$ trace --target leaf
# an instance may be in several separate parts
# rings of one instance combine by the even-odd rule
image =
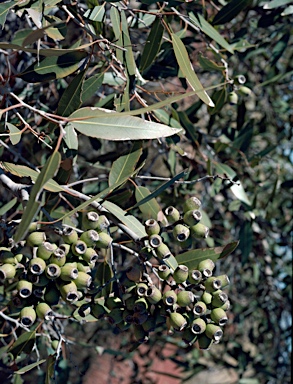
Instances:
[[[70,124],[69,124],[65,127],[65,131],[66,133],[63,139],[69,149],[77,150],[78,148],[78,138],[76,133],[72,125]]]
[[[16,197],[12,199],[7,203],[5,204],[0,208],[0,217],[6,214],[18,201]]]
[[[265,3],[263,6],[264,9],[272,9],[276,8],[281,7],[288,4],[292,2],[292,0],[272,0],[272,1]]]
[[[100,6],[96,6],[92,9],[87,11],[84,15],[84,17],[96,22],[102,22],[105,14],[105,2],[104,4]]]
[[[106,284],[106,286],[95,296],[98,297],[107,297],[111,294],[112,290],[113,283],[112,282],[108,283],[112,278],[114,276],[112,268],[110,264],[105,260],[105,261],[99,264],[95,275],[95,282],[98,286],[102,286]]]
[[[242,185],[241,181],[237,181],[237,184],[233,184],[230,188],[231,190],[238,199],[250,206],[251,204]],[[216,163],[215,167],[216,169],[216,173],[223,174],[227,174],[228,177],[232,180],[237,176],[235,171],[230,167],[228,165],[220,163]]]
[[[16,76],[19,77],[25,81],[32,83],[41,82],[46,82],[55,79],[63,78],[69,75],[74,72],[79,68],[81,60],[85,59],[89,55],[85,52],[78,51],[72,52],[59,56],[48,57],[43,60],[39,63],[37,62],[29,66],[26,70]]]
[[[20,142],[22,132],[16,127],[12,124],[8,122],[6,122],[6,125],[10,132],[9,135],[11,143],[14,145],[18,144],[19,140]]]
[[[274,66],[277,62],[282,56],[288,45],[290,37],[290,33],[286,33],[279,39],[277,43],[274,47],[271,54],[271,66]]]
[[[8,2],[1,3],[0,6],[0,25],[2,25],[2,30],[4,27],[4,26],[6,19],[7,15],[11,8],[12,8],[19,2],[17,1],[6,1]]]
[[[222,72],[224,69],[225,71],[225,66],[216,64],[215,62],[205,57],[201,54],[199,54],[199,63],[201,67],[205,70],[216,70]]]
[[[160,206],[157,201],[153,198],[148,198],[151,194],[148,188],[141,186],[137,186],[135,190],[135,195],[137,203],[138,203],[142,200],[147,201],[144,203],[139,204],[139,208],[142,213],[145,220],[152,218],[156,219],[154,220],[159,220],[159,215],[162,211]]]
[[[101,139],[112,140],[137,140],[152,139],[170,136],[182,131],[180,129],[167,127],[168,126],[150,121],[146,121],[137,117],[118,115],[120,114],[105,109],[86,107],[78,110],[70,115],[71,123],[77,131],[85,135]]]
[[[212,23],[213,25],[217,25],[224,24],[232,20],[233,19],[244,9],[251,3],[251,0],[232,0],[223,7],[215,16]]]
[[[30,332],[26,332],[19,336],[19,338],[12,344],[8,350],[8,353],[12,353],[14,357],[15,358],[23,352],[27,353],[25,354],[30,354],[35,344],[36,335],[36,331],[32,331]]]
[[[176,256],[176,261],[177,259],[178,264],[182,264],[186,265],[190,269],[197,269],[199,263],[203,260],[210,259],[214,261],[214,262],[219,259],[228,256],[235,249],[239,242],[233,242],[225,246],[210,248],[206,248],[191,250],[180,254]]]
[[[174,270],[178,267],[178,265],[177,256],[176,258],[172,255],[171,255],[167,257],[163,260],[165,264],[169,267]]]
[[[16,374],[23,374],[42,364],[47,361],[45,360],[47,359],[43,359],[41,360],[40,360],[34,363],[32,363],[14,372]]]
[[[242,264],[244,264],[248,261],[251,250],[252,252],[253,240],[253,236],[252,223],[248,221],[245,221],[241,227],[240,229],[239,236],[240,241],[239,244],[239,248],[241,252],[241,258]]]
[[[29,177],[35,182],[37,178],[40,173],[26,166],[5,162],[0,162],[0,167],[11,173],[16,176],[21,177]],[[59,185],[58,183],[51,179],[44,185],[44,187],[43,188],[51,192],[59,192],[64,191],[64,188]]]
[[[59,101],[57,110],[56,115],[67,117],[77,109],[81,106],[81,95],[83,86],[83,82],[85,73],[85,70],[76,75],[67,88],[66,88]]]
[[[151,65],[155,59],[160,49],[164,28],[159,18],[156,18],[156,19],[153,24],[150,32],[147,38],[144,49],[141,56],[140,65],[140,71],[142,72],[146,70],[147,68],[151,66]]]
[[[122,223],[132,230],[139,238],[143,238],[147,235],[145,231],[144,225],[137,219],[132,215],[121,209],[120,207],[113,203],[109,201],[105,201],[101,204],[110,212]]]
[[[102,72],[98,74],[93,76],[92,76],[86,80],[85,79],[84,85],[82,90],[81,99],[82,103],[83,103],[93,96],[98,90],[101,86],[103,82],[104,77],[104,73]]]
[[[175,54],[178,64],[183,74],[194,91],[198,90],[197,95],[203,102],[212,107],[214,106],[214,104],[204,89],[199,80],[193,69],[192,65],[189,59],[187,51],[183,43],[179,37],[173,33],[172,36],[172,41]]]
[[[208,23],[202,15],[198,13],[196,16],[191,12],[190,11],[189,16],[190,18],[193,23],[202,30],[202,32],[206,34],[208,36],[213,40],[217,42],[218,44],[229,52],[233,54],[233,48],[220,34],[210,23]]]
[[[120,157],[115,161],[113,162],[109,175],[109,180],[108,178],[109,186],[110,186],[118,182],[126,176],[135,171],[135,167],[142,153],[142,148],[141,143],[138,143],[138,145],[134,144],[130,150],[128,154]]]
[[[56,355],[49,355],[47,359],[46,374],[45,384],[51,384],[53,379],[54,379],[54,373],[56,361]]]
[[[30,224],[33,220],[40,206],[38,202],[38,197],[47,181],[54,177],[59,167],[61,160],[61,156],[59,152],[54,152],[50,157],[46,163],[42,170],[39,174],[33,187],[31,191],[29,200],[22,216],[21,222],[17,228],[14,238],[14,240],[17,244],[26,234]]]

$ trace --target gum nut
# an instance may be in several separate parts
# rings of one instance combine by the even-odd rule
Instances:
[[[90,265],[90,264],[94,264],[96,263],[98,259],[98,255],[94,248],[89,247],[83,255],[82,253],[82,259]]]
[[[151,285],[147,290],[145,295],[148,300],[151,304],[155,304],[159,302],[161,300],[162,296],[161,292],[155,285]]]
[[[99,214],[97,212],[93,211],[89,211],[83,216],[82,221],[82,226],[84,230],[95,229],[98,227]]]
[[[20,280],[19,282],[18,280],[17,287],[18,293],[21,298],[25,298],[29,297],[32,293],[33,289],[33,285],[31,282],[24,280]]]
[[[202,273],[198,270],[195,269],[189,272],[189,278],[188,278],[190,282],[191,283],[195,284],[199,284],[201,282],[202,278]]]
[[[149,236],[152,235],[158,235],[160,232],[160,227],[159,223],[155,220],[154,219],[150,219],[145,222],[145,228],[146,232]]]
[[[80,271],[79,270],[77,278],[74,281],[78,289],[80,289],[89,288],[92,282],[92,277],[88,274],[84,272]]]
[[[35,322],[36,318],[36,313],[33,307],[24,307],[20,312],[20,321],[23,326],[27,326],[28,327],[32,325]]]
[[[11,264],[2,264],[4,265],[0,266],[0,281],[3,281],[14,277],[16,273],[16,268]]]
[[[179,313],[175,312],[171,312],[170,315],[170,324],[174,329],[178,331],[182,331],[186,326],[187,324],[187,320]]]
[[[63,299],[69,302],[74,302],[78,300],[79,298],[76,285],[73,281],[72,281],[68,283],[60,286],[60,292]]]
[[[138,296],[146,296],[146,291],[147,293],[148,288],[147,284],[143,283],[139,283],[139,285],[138,283],[136,289]]]
[[[111,237],[111,236],[104,232],[100,232],[99,235],[99,239],[96,244],[96,247],[105,249],[109,247],[110,247],[111,244],[113,240]]]
[[[14,254],[11,252],[6,250],[1,252],[0,261],[1,264],[11,264],[15,265],[17,262],[17,261]]]
[[[170,276],[171,272],[170,268],[167,266],[163,264],[158,267],[158,273],[159,277],[163,280],[165,280]]]
[[[215,263],[210,259],[204,259],[206,260],[202,260],[198,265],[198,268],[197,269],[201,271],[201,272],[205,270],[206,269],[210,270],[212,273],[215,267]]]
[[[204,302],[200,301],[198,302],[194,305],[193,310],[194,315],[199,316],[201,316],[205,314],[207,309],[206,304]]]
[[[173,235],[175,239],[179,242],[183,242],[187,240],[189,238],[190,232],[189,228],[182,224],[178,224],[174,227],[173,231]]]
[[[225,311],[221,308],[213,308],[210,315],[212,320],[213,321],[220,326],[224,326],[228,321],[228,318]]]
[[[80,240],[76,241],[78,242],[72,244],[71,247],[72,253],[76,256],[80,256],[84,255],[87,249],[87,246],[85,242]]]
[[[76,267],[76,265],[71,265],[73,264],[69,263],[61,267],[61,271],[60,278],[64,281],[68,281],[75,280],[78,276],[78,270]]]
[[[188,277],[188,273],[189,271],[187,266],[183,265],[178,265],[178,266],[174,272],[173,274],[173,278],[177,284],[182,283],[186,281]]]
[[[80,240],[85,242],[88,247],[90,247],[95,246],[100,237],[97,231],[96,231],[92,229],[84,232],[83,232],[81,236],[80,235]]]
[[[49,242],[43,242],[42,244],[38,246],[37,253],[37,257],[41,258],[44,260],[48,260],[54,251],[57,247],[57,245],[56,244],[52,244]]]
[[[209,233],[209,228],[205,226],[205,225],[201,223],[197,223],[196,225],[190,227],[191,236],[194,238],[207,238],[207,237]]]
[[[52,310],[48,304],[44,302],[40,303],[36,306],[36,312],[37,316],[41,319],[47,319],[48,316],[52,316],[53,315],[53,311]]]
[[[197,210],[191,210],[184,213],[183,219],[184,223],[190,226],[192,226],[198,223],[202,218],[202,214],[199,210],[195,209]]]
[[[163,259],[170,256],[171,254],[171,252],[169,248],[166,244],[162,243],[157,247],[155,249],[156,254],[159,259]]]
[[[54,264],[48,264],[45,271],[46,276],[50,279],[55,279],[59,277],[61,273],[61,269],[58,265]]]
[[[170,224],[172,224],[176,222],[180,219],[180,213],[175,207],[171,206],[168,207],[164,210],[166,216],[169,223]]]
[[[191,330],[194,334],[198,335],[204,333],[206,329],[206,322],[201,318],[198,318],[194,319],[191,325]]]
[[[63,232],[62,237],[64,242],[70,245],[77,242],[78,240],[78,234],[76,230],[70,227],[65,227],[63,230]]]
[[[192,292],[191,291],[187,291],[183,290],[185,291],[179,291],[177,295],[177,303],[180,307],[184,307],[188,306],[193,303],[194,299],[194,296]]]
[[[212,293],[210,292],[214,292],[220,289],[221,287],[221,282],[217,277],[213,276],[211,276],[206,279],[203,284],[204,284],[206,291]]]
[[[191,210],[198,210],[200,208],[201,204],[201,201],[196,197],[194,196],[189,198],[184,202],[183,207],[183,209],[184,213]]]
[[[45,271],[46,267],[46,263],[43,259],[39,258],[34,258],[30,260],[29,265],[29,270],[30,270],[32,274],[40,275],[41,274]]]
[[[205,332],[206,336],[215,341],[217,341],[221,339],[223,334],[223,332],[220,326],[213,324],[209,323],[211,324],[207,324]]]
[[[29,234],[26,240],[27,245],[33,247],[41,245],[46,239],[46,237],[45,232],[33,232]]]
[[[154,248],[158,248],[160,245],[161,247],[161,245],[163,241],[160,235],[156,234],[149,236],[149,242],[150,246]]]
[[[165,292],[162,299],[163,299],[163,301],[166,306],[173,307],[173,306],[177,301],[177,295],[174,290],[169,290]]]

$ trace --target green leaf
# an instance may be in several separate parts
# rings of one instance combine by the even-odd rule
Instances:
[[[180,254],[176,256],[176,259],[179,264],[184,264],[190,269],[197,269],[199,263],[203,260],[210,259],[214,261],[227,256],[234,251],[238,244],[238,242],[234,242],[226,245],[226,246],[210,248],[206,248],[191,250]]]
[[[272,9],[284,6],[285,5],[289,4],[293,1],[291,0],[272,0],[272,1],[265,3],[263,6],[264,9]]]
[[[286,33],[279,39],[277,43],[274,47],[272,51],[271,58],[271,66],[274,66],[277,62],[282,56],[288,45],[290,37],[291,36],[290,33]]]
[[[40,173],[26,166],[20,165],[15,164],[7,162],[0,162],[0,167],[11,173],[16,176],[21,177],[29,177],[35,182],[37,178]],[[59,185],[58,183],[51,179],[44,185],[44,187],[43,188],[51,192],[59,192],[64,191],[64,188]]]
[[[160,205],[158,203],[155,198],[148,198],[151,194],[148,188],[141,186],[137,186],[135,190],[135,195],[137,203],[138,203],[143,200],[147,202],[139,204],[139,208],[142,213],[145,220],[152,218],[156,220],[160,220],[159,215],[163,213],[162,212]]]
[[[8,2],[1,3],[0,6],[0,25],[2,25],[2,30],[4,27],[4,26],[8,12],[19,2],[17,1],[6,1]]]
[[[215,16],[213,20],[213,25],[217,25],[224,24],[232,20],[233,19],[244,9],[251,3],[251,0],[232,0],[223,7]]]
[[[239,244],[239,248],[241,252],[241,258],[242,264],[244,264],[248,261],[251,250],[252,252],[253,242],[253,236],[252,223],[249,221],[245,221],[241,227],[240,229],[239,236],[240,241]]]
[[[69,149],[77,150],[78,148],[78,138],[73,126],[70,125],[72,124],[68,124],[65,128],[66,135],[63,138],[66,144]]]
[[[81,96],[85,71],[81,71],[78,75],[76,75],[67,88],[66,88],[59,101],[57,110],[56,115],[67,117],[68,116],[81,106]]]
[[[84,135],[107,140],[137,140],[152,139],[170,136],[180,132],[180,129],[172,128],[165,125],[156,123],[151,121],[147,121],[137,117],[127,116],[121,115],[112,111],[98,108],[85,107],[78,110],[70,115],[71,123],[74,127],[77,130]]]
[[[198,90],[196,93],[201,100],[208,105],[212,107],[214,106],[214,104],[204,89],[194,71],[187,52],[185,46],[181,40],[176,34],[172,33],[172,41],[175,54],[178,64],[183,74],[194,91]]]
[[[104,201],[102,205],[110,212],[122,223],[131,229],[139,238],[143,238],[147,235],[145,231],[145,229],[141,222],[132,215],[121,209],[120,207],[113,203],[109,201]]]
[[[111,280],[114,275],[113,272],[111,265],[106,260],[98,265],[95,276],[95,282],[98,286],[102,286],[106,284],[106,286],[95,296],[98,297],[107,297],[111,294],[112,290],[113,283],[111,282],[107,284],[106,283]]]
[[[138,143],[133,145],[128,154],[120,157],[115,161],[113,162],[109,175],[109,180],[108,178],[109,186],[110,186],[118,182],[122,179],[127,175],[134,172],[135,168],[136,165],[142,153],[142,147],[141,143]]]
[[[32,83],[49,81],[55,79],[63,78],[69,75],[74,72],[79,68],[81,60],[85,59],[88,55],[86,52],[80,51],[73,52],[67,53],[61,56],[49,57],[46,58],[39,63],[38,62],[29,66],[26,70],[21,73],[16,75],[25,81]]]
[[[156,18],[156,19],[153,24],[150,32],[147,38],[140,62],[140,71],[142,72],[149,68],[155,59],[160,49],[164,29],[162,24],[160,18]]]
[[[230,188],[234,195],[240,200],[246,204],[250,206],[251,204],[242,185],[241,181],[237,181],[237,184],[233,184]],[[226,174],[232,181],[237,175],[236,172],[230,167],[228,165],[220,163],[216,163],[215,165],[216,173],[222,175]]]
[[[19,374],[23,374],[42,364],[47,361],[45,360],[47,359],[44,359],[40,360],[36,362],[30,364],[14,372],[14,373]]]
[[[50,179],[54,177],[59,167],[61,160],[61,156],[59,152],[54,152],[50,157],[46,163],[42,170],[39,174],[33,187],[31,191],[29,200],[22,216],[21,222],[17,228],[14,238],[16,243],[20,241],[26,234],[30,224],[33,220],[40,206],[38,202],[38,197],[42,190],[44,186]]]
[[[104,4],[100,6],[96,6],[92,9],[87,11],[84,15],[84,17],[96,22],[102,22],[105,14],[105,2]]]
[[[9,135],[11,143],[14,145],[18,144],[21,138],[21,134],[22,134],[20,130],[12,124],[8,122],[6,122],[6,125],[10,132]]]
[[[104,73],[102,72],[100,73],[90,77],[86,80],[85,79],[84,85],[82,90],[81,99],[82,103],[84,103],[85,102],[95,94],[101,86],[103,82],[104,77]]]
[[[30,332],[26,332],[19,336],[19,338],[12,344],[8,350],[8,353],[12,353],[14,357],[15,358],[23,352],[27,354],[30,354],[34,346],[36,337],[36,331],[32,331]]]
[[[56,355],[49,355],[47,359],[46,371],[46,375],[45,384],[52,384],[52,380],[54,379],[54,375],[56,360]]]
[[[168,257],[164,259],[164,263],[170,268],[174,270],[178,267],[178,265],[177,256],[176,258],[172,255],[168,256]]]
[[[199,58],[198,56],[200,66],[205,70],[209,70],[210,71],[214,70],[218,71],[223,72],[224,69],[225,71],[225,66],[216,64],[215,62],[205,57],[201,54],[199,54]]]
[[[16,197],[12,199],[6,204],[4,205],[0,208],[0,217],[7,213],[18,201]]]
[[[233,48],[219,33],[211,24],[206,21],[204,17],[200,14],[195,15],[191,12],[190,11],[189,16],[190,18],[193,23],[202,30],[202,32],[206,34],[208,36],[213,40],[217,42],[218,44],[229,52],[233,54]]]

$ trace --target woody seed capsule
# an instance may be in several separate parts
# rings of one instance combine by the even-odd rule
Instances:
[[[198,210],[190,210],[185,213],[183,219],[184,223],[190,226],[196,225],[202,218],[202,213]]]
[[[166,217],[170,225],[176,222],[180,219],[180,214],[178,210],[172,206],[170,206],[166,208],[164,212],[165,212]]]
[[[159,223],[155,220],[154,219],[150,219],[145,222],[145,228],[146,232],[149,236],[154,235],[158,235],[160,232],[160,227]]]
[[[63,229],[63,233],[62,237],[65,243],[69,244],[69,245],[77,242],[78,240],[78,234],[76,230],[72,228],[68,227],[66,227]]]
[[[35,259],[31,259],[29,265],[29,270],[30,270],[32,274],[39,275],[43,273],[46,267],[46,263],[43,259],[39,258],[33,258]]]
[[[173,277],[174,281],[179,284],[185,282],[187,280],[188,276],[188,271],[189,271],[187,266],[183,265],[178,265],[178,266],[174,272]]]
[[[200,208],[201,204],[201,202],[197,197],[193,196],[186,200],[183,205],[183,211],[186,212],[190,211],[191,210],[198,210]]]

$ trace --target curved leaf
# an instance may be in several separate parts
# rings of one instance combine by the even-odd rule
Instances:
[[[230,21],[234,18],[247,6],[251,3],[251,0],[232,0],[232,1],[226,4],[215,16],[213,20],[213,25],[217,25],[224,24]]]
[[[153,218],[157,220],[159,215],[162,210],[157,201],[153,198],[147,199],[151,194],[147,187],[139,186],[135,188],[135,194],[136,200],[138,203],[142,200],[143,200],[147,201],[144,203],[139,205],[139,208],[143,215],[144,219],[148,219]]]
[[[142,54],[140,62],[140,71],[142,72],[146,70],[152,64],[158,53],[160,49],[162,37],[163,35],[164,29],[160,19],[158,17],[154,22],[152,26],[151,30],[147,38],[147,40],[143,51]]]
[[[23,374],[42,364],[47,361],[45,360],[47,359],[43,359],[38,361],[37,361],[26,366],[14,372],[14,373],[19,374]]]
[[[30,332],[26,332],[19,336],[19,338],[12,344],[8,350],[9,353],[12,353],[15,358],[24,351],[28,355],[32,350],[34,346],[36,337],[36,331],[32,331]]]
[[[168,126],[150,121],[147,121],[137,117],[121,115],[112,111],[98,108],[85,107],[87,108],[81,108],[70,115],[71,120],[70,120],[75,129],[84,135],[102,139],[118,141],[119,140],[137,140],[152,139],[171,136],[181,131],[180,129],[167,127]]]

